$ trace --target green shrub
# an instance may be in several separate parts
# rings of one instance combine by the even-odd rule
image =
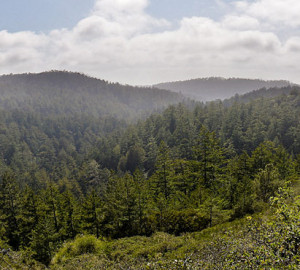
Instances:
[[[74,240],[70,242],[66,242],[62,247],[55,255],[53,258],[51,263],[54,264],[60,263],[72,258],[85,254],[87,254],[104,255],[104,252],[106,245],[104,242],[96,238],[95,236],[91,235],[79,235]]]
[[[184,209],[186,210],[177,211],[173,210],[168,213],[166,219],[166,232],[177,235],[179,235],[182,233],[189,232],[193,232],[202,230],[208,227],[209,223],[209,218],[204,215],[193,209]]]

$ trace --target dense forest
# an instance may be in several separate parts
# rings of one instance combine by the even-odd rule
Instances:
[[[70,116],[76,114],[92,115],[96,117],[104,117],[108,116],[120,119],[135,119],[152,112],[164,108],[168,105],[176,103],[184,99],[182,96],[173,92],[148,87],[134,87],[127,85],[123,85],[116,83],[112,83],[87,76],[82,74],[63,71],[53,71],[36,74],[32,74],[6,75],[0,76],[0,109],[9,110],[17,109],[21,111],[30,111],[46,115],[65,115]]]
[[[218,77],[211,77],[209,78],[205,78],[193,79],[185,81],[181,81],[161,83],[154,85],[156,87],[173,91],[184,95],[190,98],[200,101],[210,101],[218,99],[224,99],[229,98],[237,94],[242,95],[247,93],[251,91],[257,90],[263,88],[269,89],[270,88],[280,88],[289,86],[294,85],[287,81],[282,80],[274,81],[267,81],[255,79],[226,78]]]
[[[123,98],[128,97],[131,102],[121,102],[139,113],[147,100],[145,95],[151,95],[149,111],[161,109],[170,102],[181,101],[136,122],[128,122],[117,102],[107,114],[102,113],[102,105],[108,101],[101,94],[97,95],[91,90],[80,89],[81,79],[91,80],[79,74],[59,73],[50,73],[52,85],[49,89],[40,89],[40,80],[45,81],[44,75],[17,76],[15,91],[8,92],[12,85],[10,76],[0,78],[0,90],[4,89],[0,104],[0,175],[0,266],[4,269],[43,269],[47,267],[55,269],[206,269],[240,269],[243,263],[252,263],[252,269],[276,267],[281,269],[291,265],[296,269],[299,262],[299,201],[297,197],[300,166],[300,87],[262,89],[243,96],[236,96],[228,100],[204,103],[187,100],[183,101],[180,96],[154,89],[140,89],[109,84],[95,79],[95,85],[102,84],[109,88],[108,95],[125,90]],[[56,79],[65,76],[77,77],[67,92],[58,90]],[[26,80],[26,91],[20,92]],[[125,117],[115,117],[116,111]]]

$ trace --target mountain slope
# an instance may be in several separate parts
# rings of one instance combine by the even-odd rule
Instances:
[[[181,93],[186,96],[197,100],[204,101],[209,101],[217,99],[222,99],[229,98],[237,94],[241,95],[251,91],[256,90],[262,88],[283,87],[291,85],[291,83],[287,81],[279,80],[281,81],[267,81],[250,79],[246,79],[232,78],[228,79],[216,77],[211,77],[209,78],[195,79],[184,81],[161,83],[153,86],[162,89],[170,90],[176,92]]]
[[[8,110],[15,109],[38,112],[44,114],[50,115],[64,114],[68,115],[79,114],[86,114],[96,116],[112,116],[123,119],[128,118],[132,118],[144,112],[151,112],[182,100],[182,96],[178,94],[168,91],[151,88],[134,87],[126,85],[121,85],[117,83],[109,83],[105,81],[93,78],[77,73],[58,71],[51,71],[38,74],[5,75],[0,77],[0,108]]]
[[[241,95],[236,94],[236,95],[228,99],[225,99],[223,102],[224,105],[227,106],[231,105],[236,102],[243,103],[251,102],[252,101],[261,98],[272,98],[284,95],[298,95],[296,94],[300,92],[300,86],[295,85],[293,86],[289,85],[289,86],[278,88],[279,87],[269,88],[270,89],[263,88],[249,92],[245,94]]]

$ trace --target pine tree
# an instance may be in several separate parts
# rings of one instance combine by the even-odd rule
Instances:
[[[217,182],[218,177],[221,173],[225,163],[224,156],[225,151],[223,147],[221,147],[219,140],[214,132],[210,132],[207,128],[203,126],[200,131],[199,135],[196,141],[196,145],[194,147],[194,154],[196,162],[195,164],[198,170],[201,182],[203,181],[204,186],[208,188],[214,188]]]
[[[61,194],[60,198],[60,202],[58,206],[57,213],[60,223],[61,228],[60,229],[60,236],[62,240],[66,240],[72,238],[74,238],[79,231],[79,225],[80,215],[79,208],[75,201],[75,199],[73,195],[70,190],[66,190]]]
[[[20,223],[20,239],[21,245],[26,248],[29,244],[32,238],[32,233],[34,229],[35,229],[37,225],[39,220],[38,209],[38,200],[36,195],[30,187],[26,186],[22,193],[20,204],[19,225]]]
[[[215,132],[210,132],[207,128],[203,126],[200,130],[194,149],[195,160],[193,162],[194,170],[198,175],[199,181],[198,188],[203,189],[206,198],[203,204],[206,209],[205,211],[208,213],[210,227],[213,223],[213,218],[216,213],[215,209],[219,210],[222,209],[223,199],[224,195],[221,194],[222,186],[224,186],[224,181],[226,181],[226,177],[224,176],[226,167],[225,166],[225,149],[221,145],[220,140],[216,136]],[[200,196],[199,200],[203,200]]]
[[[12,172],[7,171],[1,178],[0,189],[0,223],[4,224],[5,230],[5,236],[8,240],[8,243],[14,248],[18,248],[20,243],[20,226],[19,222],[18,217],[20,213],[20,192],[15,180],[14,176]]]
[[[83,201],[82,208],[82,226],[85,232],[90,233],[88,234],[93,234],[98,238],[102,233],[101,228],[101,224],[103,217],[103,207],[102,202],[100,198],[96,192],[93,188],[85,197]]]
[[[170,158],[169,148],[163,140],[160,145],[158,154],[155,166],[156,170],[154,174],[151,178],[153,183],[153,188],[156,195],[161,194],[166,198],[164,199],[168,199],[172,192],[172,186],[171,181],[173,173],[172,170],[172,162]]]
[[[229,179],[229,184],[227,187],[228,200],[229,204],[229,208],[234,209],[234,214],[237,218],[237,216],[241,216],[252,211],[253,195],[253,180],[251,174],[251,168],[250,159],[249,155],[245,151],[241,155],[234,158],[230,161],[228,165]]]
[[[272,165],[273,164],[267,164],[264,170],[260,170],[258,174],[256,175],[255,180],[255,185],[256,193],[258,200],[261,200],[266,203],[269,201],[270,197],[274,195],[276,191],[279,187],[281,183],[282,186],[284,184],[279,182],[281,182],[280,175],[277,168]]]

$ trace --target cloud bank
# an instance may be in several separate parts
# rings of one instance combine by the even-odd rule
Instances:
[[[148,0],[97,0],[89,16],[79,22],[71,29],[55,29],[48,34],[27,32],[10,33],[4,30],[0,31],[0,73],[35,72],[54,69],[62,69],[83,72],[87,74],[112,81],[133,84],[149,84],[164,81],[188,79],[188,78],[214,76],[259,78],[268,79],[287,79],[300,83],[298,62],[300,62],[300,37],[299,33],[300,21],[299,13],[300,9],[300,2],[296,0],[275,0],[235,1],[230,4],[231,11],[218,21],[203,17],[183,18],[175,29],[168,21],[151,17],[146,11]],[[287,33],[283,37],[282,32]]]

